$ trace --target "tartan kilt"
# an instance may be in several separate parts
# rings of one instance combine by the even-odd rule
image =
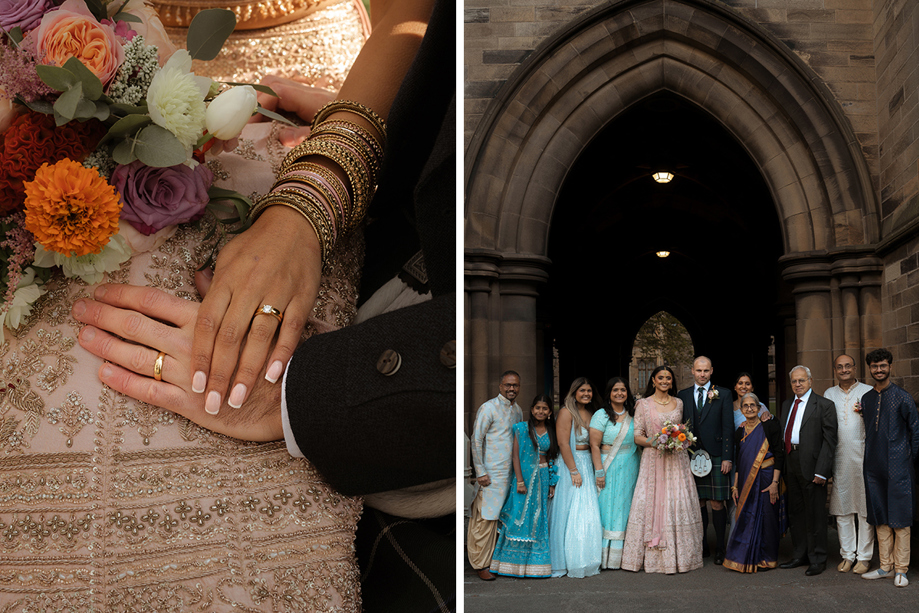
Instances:
[[[721,473],[721,457],[712,456],[712,469],[710,473],[704,477],[698,477],[694,476],[699,499],[722,501],[730,499],[730,485],[731,473],[725,474]]]

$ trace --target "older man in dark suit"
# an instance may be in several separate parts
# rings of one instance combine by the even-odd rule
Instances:
[[[827,499],[826,482],[832,475],[837,438],[837,421],[834,403],[812,391],[812,375],[807,367],[799,365],[790,370],[790,383],[796,397],[783,403],[782,413],[786,457],[784,475],[788,491],[789,518],[793,547],[793,558],[780,566],[784,570],[809,564],[805,574],[809,576],[818,575],[825,570],[827,555]]]
[[[689,424],[691,432],[697,437],[696,447],[709,453],[713,463],[711,472],[707,476],[695,478],[698,494],[702,508],[703,530],[703,557],[708,557],[709,553],[706,536],[708,523],[707,502],[712,506],[712,521],[716,535],[715,564],[722,565],[725,553],[725,536],[727,511],[724,504],[730,497],[729,477],[733,458],[733,402],[730,390],[711,384],[713,369],[710,359],[704,356],[698,356],[693,363],[694,386],[681,390],[678,394],[683,403],[683,421]]]

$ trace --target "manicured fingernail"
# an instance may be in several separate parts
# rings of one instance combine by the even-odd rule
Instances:
[[[203,371],[198,371],[194,373],[192,385],[192,391],[195,393],[203,393],[205,390],[207,378]]]
[[[106,365],[101,368],[100,375],[103,380],[108,379],[113,375],[113,371],[110,366]]]
[[[228,404],[233,408],[240,408],[245,398],[247,389],[245,385],[240,383],[234,387],[228,400]]]
[[[271,383],[276,383],[283,372],[284,365],[280,360],[273,362],[267,371],[265,377],[265,379]]]
[[[74,317],[78,318],[84,314],[86,309],[85,301],[79,300],[74,303],[72,310]]]
[[[205,407],[205,411],[209,414],[214,415],[218,414],[221,402],[221,397],[219,393],[215,391],[211,391],[208,395],[206,399]]]
[[[92,341],[95,336],[95,328],[90,326],[86,326],[82,331],[81,336],[84,341]]]
[[[96,298],[100,298],[104,297],[107,292],[107,288],[104,286],[100,286],[95,289],[94,295]]]

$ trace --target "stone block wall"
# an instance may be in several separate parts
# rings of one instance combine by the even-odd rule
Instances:
[[[914,397],[919,396],[919,8],[914,0],[875,0],[874,12],[875,52],[877,60],[877,114],[879,145],[879,193],[881,212],[882,249],[886,242],[896,247],[884,254],[884,274],[882,290],[883,340],[894,356],[893,380],[907,389]]]
[[[839,102],[860,143],[877,190],[879,172],[875,53],[875,33],[878,9],[872,4],[886,4],[880,0],[726,0],[722,3],[761,26],[782,41],[820,76]],[[465,77],[464,142],[467,146],[488,104],[511,74],[543,40],[555,33],[583,12],[599,4],[596,0],[559,0],[552,2],[533,0],[467,0],[464,5],[464,69]],[[898,0],[895,4],[910,4],[915,0]]]

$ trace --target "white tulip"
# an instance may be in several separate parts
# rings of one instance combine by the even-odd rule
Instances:
[[[238,86],[225,91],[216,97],[208,106],[206,114],[206,130],[216,138],[225,141],[237,137],[257,108],[257,97],[256,90],[250,86]]]

